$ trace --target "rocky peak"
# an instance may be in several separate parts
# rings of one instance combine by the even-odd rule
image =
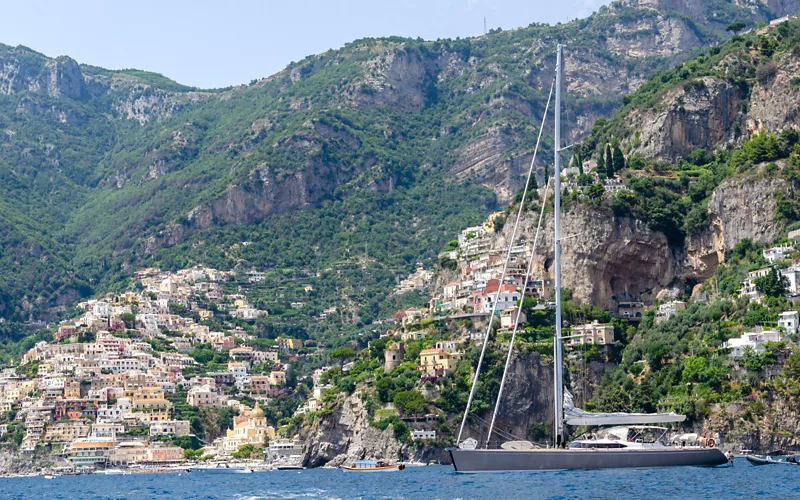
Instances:
[[[0,94],[9,95],[26,90],[35,94],[56,98],[69,98],[76,99],[81,97],[84,84],[84,79],[78,63],[66,55],[51,59],[21,46],[0,52]]]
[[[29,90],[36,93],[44,94],[53,98],[68,98],[77,99],[81,97],[83,85],[83,76],[77,62],[66,56],[61,56],[46,63],[42,74],[29,85]]]

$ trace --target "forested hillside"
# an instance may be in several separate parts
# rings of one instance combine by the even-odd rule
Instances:
[[[153,264],[172,269],[201,261],[221,268],[273,269],[276,281],[304,270],[310,275],[337,265],[346,269],[342,288],[324,299],[331,303],[347,303],[357,323],[365,323],[392,310],[384,295],[397,276],[410,271],[417,260],[429,260],[455,232],[509,200],[519,188],[521,172],[528,162],[553,73],[553,47],[558,41],[569,46],[567,113],[576,118],[571,136],[577,139],[599,117],[608,116],[620,104],[622,95],[639,87],[651,72],[674,64],[742,29],[735,20],[747,26],[798,10],[795,2],[761,3],[740,7],[727,2],[650,2],[630,0],[605,7],[591,17],[556,26],[534,24],[514,31],[496,30],[481,38],[429,41],[394,38],[361,40],[293,64],[274,76],[233,88],[208,91],[185,87],[162,76],[137,70],[114,71],[80,65],[65,55],[54,60],[25,47],[0,47],[0,230],[0,316],[17,320],[46,319],[78,298],[115,285],[137,267]]]

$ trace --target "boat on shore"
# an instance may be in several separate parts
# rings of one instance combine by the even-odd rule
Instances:
[[[382,461],[370,460],[358,460],[351,466],[343,465],[339,468],[346,471],[363,472],[390,472],[401,471],[405,469],[405,464],[388,464]]]

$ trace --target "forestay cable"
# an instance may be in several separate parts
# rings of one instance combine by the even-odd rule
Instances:
[[[524,282],[523,290],[517,312],[503,373],[487,437],[485,448],[488,448],[502,396],[512,355],[516,335],[518,330],[525,294],[533,268],[533,264],[539,237],[550,184],[548,178],[545,190],[536,231],[532,247],[531,255]]]
[[[541,125],[525,185],[523,191],[523,195],[516,218],[500,280],[497,296],[499,298],[500,293],[505,277],[510,259],[511,253],[523,210],[525,199],[530,181],[533,174],[536,157],[540,143],[555,84],[554,80],[551,87],[545,110],[543,114]],[[461,438],[475,392],[490,334],[492,325],[496,310],[495,306],[492,306],[492,310],[490,316],[476,371],[473,380],[470,392],[456,441],[456,447],[461,442]]]

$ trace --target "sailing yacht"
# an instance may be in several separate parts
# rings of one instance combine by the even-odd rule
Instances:
[[[555,442],[553,448],[538,449],[526,441],[513,441],[505,443],[498,449],[488,449],[511,358],[516,330],[512,335],[503,376],[485,447],[481,449],[475,439],[461,439],[488,341],[486,336],[457,439],[457,446],[449,451],[456,472],[514,471],[690,466],[714,466],[726,464],[728,460],[713,440],[706,440],[704,446],[673,446],[666,440],[667,428],[651,424],[682,422],[687,417],[673,413],[592,413],[574,407],[570,393],[563,386],[561,275],[560,194],[560,127],[562,63],[562,46],[558,44],[555,86],[554,222],[555,242],[554,279],[555,307],[554,375],[555,410],[554,427]],[[613,426],[579,438],[566,446],[566,425],[579,426]],[[520,207],[509,248],[513,246],[522,207]],[[532,175],[536,154],[535,150],[528,177]],[[533,247],[534,253],[538,237],[538,228]],[[539,226],[544,212],[543,202]],[[504,267],[501,283],[505,276]]]

